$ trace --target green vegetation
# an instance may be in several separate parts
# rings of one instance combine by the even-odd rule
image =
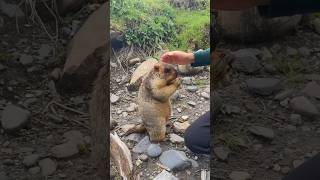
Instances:
[[[300,80],[301,80],[302,74],[305,70],[304,66],[305,66],[302,62],[299,56],[295,56],[297,57],[289,58],[281,57],[272,59],[272,62],[279,72],[280,72],[291,82],[296,82]]]
[[[209,47],[209,21],[210,23],[208,0],[195,0],[196,4],[197,10],[188,10],[176,8],[170,5],[168,1],[158,0],[123,0],[121,1],[111,0],[110,8],[111,10],[111,28],[123,32],[125,41],[129,46],[130,44],[144,48],[163,48],[171,50],[192,50],[200,48],[205,48]]]
[[[245,135],[242,133],[239,134],[239,133],[234,134],[230,133],[226,133],[221,139],[226,147],[232,151],[237,152],[239,152],[244,146],[244,139],[246,139],[246,135]]]
[[[206,81],[201,79],[195,79],[195,84],[198,86],[205,86],[206,85]]]

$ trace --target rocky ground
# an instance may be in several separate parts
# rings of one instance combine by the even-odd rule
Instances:
[[[123,135],[125,131],[136,123],[141,121],[137,108],[137,92],[129,92],[126,87],[131,77],[132,72],[138,67],[141,62],[149,58],[142,56],[139,57],[133,56],[120,65],[114,57],[111,60],[111,84],[110,88],[111,98],[111,126],[114,128],[112,132],[116,132],[129,148],[132,154],[133,159],[133,163],[140,173],[142,179],[169,179],[175,177],[181,179],[201,179],[201,172],[203,177],[209,170],[209,158],[205,156],[194,154],[185,147],[183,138],[184,130],[195,120],[202,114],[208,111],[210,107],[209,94],[210,90],[209,83],[209,70],[205,69],[196,75],[192,76],[186,76],[182,77],[183,81],[182,86],[172,97],[173,113],[171,120],[173,123],[173,128],[167,128],[167,139],[159,145],[150,145],[147,134],[132,134],[127,137]],[[111,170],[115,180],[120,178],[116,176],[116,172],[113,167]],[[125,76],[125,70],[129,76]]]
[[[10,8],[17,6],[13,4],[2,4],[0,10],[0,37],[1,41],[0,48],[0,119],[1,123],[0,130],[0,180],[23,179],[56,179],[96,179],[96,170],[92,168],[92,163],[90,159],[90,133],[89,128],[88,101],[88,94],[74,95],[58,94],[55,85],[55,80],[59,78],[61,70],[56,68],[62,68],[65,61],[66,44],[88,16],[94,9],[91,5],[87,5],[76,14],[63,18],[59,31],[61,40],[52,41],[39,24],[30,20],[28,15],[22,8],[16,23],[16,16],[11,14]],[[42,19],[50,33],[54,32],[55,27],[52,19]]]
[[[320,36],[308,28],[299,27],[296,33],[287,36],[267,43],[250,45],[236,44],[231,45],[226,43],[220,46],[233,50],[236,59],[233,65],[232,79],[228,86],[216,90],[222,100],[222,107],[214,125],[214,152],[212,173],[214,179],[222,179],[243,180],[247,179],[262,180],[279,180],[302,163],[318,153],[320,149],[320,63]]]

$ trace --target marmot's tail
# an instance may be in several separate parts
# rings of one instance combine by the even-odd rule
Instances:
[[[146,130],[145,126],[141,123],[142,124],[138,124],[132,128],[128,130],[125,134],[126,136],[131,134],[134,133],[142,133],[146,132]]]

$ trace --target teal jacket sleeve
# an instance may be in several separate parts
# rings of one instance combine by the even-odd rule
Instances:
[[[193,53],[195,58],[194,61],[191,65],[192,67],[205,66],[206,66],[211,64],[210,53],[210,48],[207,48],[209,49],[198,51]]]
[[[320,11],[320,0],[270,0],[270,4],[265,6],[258,6],[258,9],[261,15],[267,17],[271,17],[289,16],[297,14],[311,13]]]

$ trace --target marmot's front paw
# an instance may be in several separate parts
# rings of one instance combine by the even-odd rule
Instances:
[[[182,82],[181,77],[180,79],[179,77],[175,79],[174,83],[177,88],[180,87],[180,86]]]

